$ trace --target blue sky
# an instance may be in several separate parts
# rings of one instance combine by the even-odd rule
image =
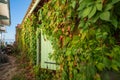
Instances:
[[[16,25],[21,23],[24,17],[29,6],[31,2],[31,0],[10,0],[10,6],[11,20],[11,25],[6,27],[7,33],[6,32],[3,36],[6,38],[4,39],[15,39],[15,32],[16,34],[15,29]]]

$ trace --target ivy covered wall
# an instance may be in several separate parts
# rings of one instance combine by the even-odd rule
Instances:
[[[23,24],[23,26],[22,24],[20,30],[18,27],[17,33],[18,35],[17,39],[18,37],[17,41],[18,39],[17,44],[18,42],[19,52],[20,50],[21,54],[26,55],[26,57],[30,60],[31,64],[36,64],[36,30],[37,26],[36,23],[36,19],[35,15],[32,15],[27,19],[26,20]]]
[[[120,14],[120,0],[52,0],[46,3],[45,3],[43,7],[38,11],[38,17],[31,16],[24,24],[20,33],[22,33],[19,37],[22,43],[22,50],[28,54],[31,60],[31,61],[35,61],[36,48],[35,43],[36,45],[36,31],[36,24],[39,29],[42,29],[44,34],[46,35],[48,40],[50,40],[53,46],[54,51],[52,55],[50,55],[51,58],[57,61],[58,64],[60,64],[60,69],[57,70],[56,75],[53,80],[56,78],[63,80],[111,80],[108,78],[112,75],[108,74],[111,72],[114,73],[119,73],[120,64],[120,58],[119,60],[120,54],[120,18],[119,20]],[[49,76],[52,74],[48,74]],[[40,22],[42,23],[37,23]]]
[[[103,79],[101,74],[103,72],[107,75],[104,79],[107,79],[109,75],[110,76],[108,72],[106,71],[115,71],[119,72],[120,62],[120,58],[119,60],[120,54],[120,43],[119,45],[120,39],[120,35],[119,31],[120,25],[120,21],[119,17],[120,15],[118,11],[119,11],[120,0],[51,0],[42,7],[39,11],[39,20],[41,20],[40,28],[41,26],[41,28],[48,37],[52,44],[54,49],[54,54],[53,52],[52,58],[56,60],[60,65],[61,76],[61,80],[99,80]]]

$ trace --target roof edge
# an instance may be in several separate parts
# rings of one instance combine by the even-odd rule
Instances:
[[[31,14],[37,6],[38,4],[41,0],[32,0],[32,1],[24,17],[21,24],[22,26],[23,24],[26,19],[26,17],[27,19],[30,14],[31,16]]]

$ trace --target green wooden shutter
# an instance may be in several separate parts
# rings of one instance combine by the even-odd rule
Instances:
[[[41,68],[52,69],[52,70],[56,70],[56,62],[52,60],[49,58],[49,54],[51,54],[53,50],[52,47],[52,46],[49,40],[47,40],[45,36],[42,35],[42,30],[41,32]]]

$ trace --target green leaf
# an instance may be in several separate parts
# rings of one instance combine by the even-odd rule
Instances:
[[[103,59],[103,63],[104,63],[106,68],[110,69],[111,61],[107,58],[104,57]]]
[[[73,70],[74,76],[76,76],[78,74],[76,69]]]
[[[75,9],[76,2],[77,1],[73,1],[71,5],[73,9],[74,7]]]
[[[71,54],[71,48],[68,48],[67,52],[66,50],[66,56],[72,55]]]
[[[116,67],[120,67],[119,61],[115,60],[112,60],[112,64],[118,66]]]
[[[92,8],[92,6],[85,8],[82,14],[82,16],[83,18],[87,16],[88,16],[88,13],[89,15]]]
[[[120,0],[112,0],[112,4],[114,4],[120,1]]]
[[[107,11],[113,8],[113,4],[109,3],[111,4],[107,4],[105,8],[105,11]]]
[[[118,23],[117,18],[116,16],[112,16],[111,21],[111,22],[114,26],[116,29],[118,27]]]
[[[116,67],[118,66],[113,64],[111,65],[112,69],[113,69],[117,71],[119,71],[118,67]]]
[[[98,63],[97,66],[97,67],[101,72],[105,67],[106,66],[102,63]]]
[[[97,10],[102,11],[102,3],[98,3],[96,4]]]
[[[107,32],[103,32],[103,36],[102,36],[104,39],[107,38],[108,33]]]
[[[96,51],[101,51],[102,48],[100,47],[95,48]]]
[[[78,28],[80,28],[84,27],[85,23],[82,19],[79,24]]]
[[[77,10],[77,11],[81,11],[82,10],[86,7],[85,4],[80,4],[80,5]]]
[[[100,19],[107,21],[110,21],[110,12],[108,11],[103,12],[100,16]]]
[[[66,1],[65,0],[61,0],[62,4],[65,4]]]
[[[96,11],[96,8],[95,5],[88,16],[88,18],[90,18],[95,15]]]
[[[91,18],[91,21],[94,23],[99,19],[100,13],[96,13],[96,15],[95,16]]]
[[[84,40],[87,34],[84,32],[81,37],[81,40]]]

